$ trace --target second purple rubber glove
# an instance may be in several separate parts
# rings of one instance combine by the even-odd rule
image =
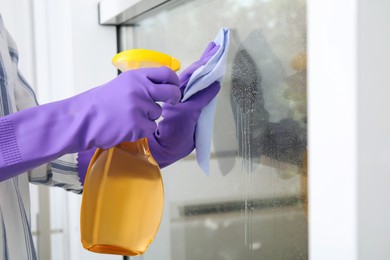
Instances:
[[[216,96],[220,89],[220,84],[215,82],[208,87],[192,96],[184,102],[180,102],[176,105],[164,104],[162,113],[163,119],[158,123],[158,127],[153,135],[148,136],[149,147],[154,158],[161,168],[165,167],[190,154],[195,147],[195,131],[197,122],[202,109]],[[195,62],[180,74],[180,90],[183,92],[193,72],[207,63],[210,59],[217,51],[219,47],[212,41],[207,47],[199,60]]]

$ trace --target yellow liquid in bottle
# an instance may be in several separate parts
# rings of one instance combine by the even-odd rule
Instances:
[[[128,255],[136,255],[143,254],[155,237],[161,221],[164,201],[163,183],[159,167],[150,152],[146,137],[134,142],[125,142],[107,150],[97,149],[90,163],[84,184],[80,223],[82,244],[84,248],[97,253]],[[132,50],[118,54],[114,59],[114,65],[123,71],[130,69],[145,67],[167,66],[174,70],[178,70],[180,66],[179,62],[167,55],[147,50]]]
[[[82,229],[82,241],[84,248],[94,252],[102,253],[128,255],[138,255],[144,253],[149,245],[153,240],[160,224],[164,201],[163,192],[163,185],[158,165],[149,152],[146,139],[142,139],[136,142],[126,142],[107,150],[100,150],[92,164],[91,171],[94,174],[86,179],[86,185],[90,188],[83,194]]]

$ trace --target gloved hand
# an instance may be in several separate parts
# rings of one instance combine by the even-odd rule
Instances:
[[[159,101],[172,104],[179,102],[181,95],[179,88],[179,80],[176,74],[166,67],[133,70],[125,72],[110,82],[71,98],[28,109],[0,118],[0,180],[3,180],[52,160],[64,154],[85,151],[94,147],[109,148],[123,141],[134,141],[152,134],[158,125],[153,121],[161,116],[161,107],[155,102]]]
[[[180,102],[176,105],[164,104],[162,114],[163,118],[158,124],[158,128],[153,135],[148,136],[149,147],[154,158],[161,168],[165,167],[186,156],[192,152],[195,147],[195,131],[197,121],[202,110],[216,95],[220,89],[220,84],[215,82],[207,88],[193,95],[184,102]],[[193,72],[203,65],[205,65],[211,57],[215,54],[219,47],[212,42],[207,47],[200,59],[194,63],[181,73],[180,78],[180,90],[183,92]]]

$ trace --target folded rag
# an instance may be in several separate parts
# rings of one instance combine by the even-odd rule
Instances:
[[[202,66],[195,71],[190,78],[184,93],[182,101],[184,101],[199,91],[200,91],[207,87],[215,81],[221,82],[226,70],[227,57],[229,45],[230,34],[230,30],[226,28],[221,28],[214,41],[216,44],[221,46],[211,59],[203,66]],[[207,175],[209,175],[209,163],[211,146],[212,132],[216,106],[216,98],[214,98],[207,106],[203,108],[198,120],[195,135],[196,158],[199,165],[205,173]]]

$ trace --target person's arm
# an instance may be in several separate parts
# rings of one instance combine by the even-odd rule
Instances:
[[[39,166],[28,171],[29,180],[31,183],[52,186],[60,187],[66,190],[77,193],[81,193],[83,189],[83,181],[85,176],[85,172],[93,153],[87,152],[81,152],[76,154],[66,155],[52,161]],[[19,111],[38,105],[37,99],[33,90],[29,84],[18,70],[16,77],[15,88],[14,92],[16,105]],[[18,58],[17,53],[14,48],[10,49],[10,54],[16,63]],[[81,160],[77,160],[80,158],[84,158]]]
[[[161,66],[160,68],[140,69],[123,73],[115,79],[108,83],[68,99],[31,108],[0,118],[0,181],[9,178],[66,154],[85,151],[94,147],[109,148],[123,141],[135,141],[152,133],[156,128],[155,120],[161,116],[161,108],[156,101],[174,104],[178,102],[181,95],[178,86],[179,80],[176,74],[167,68]]]
[[[88,164],[93,152],[88,151],[77,153],[79,154],[66,155],[28,171],[29,179],[31,183],[62,187],[64,189],[78,193],[81,193],[83,188],[82,186]],[[18,63],[19,57],[17,47],[10,34],[7,32],[6,38],[6,43],[12,65],[7,68],[3,67],[4,73],[14,79],[14,91],[6,96],[2,96],[2,104],[8,103],[12,95],[17,110],[19,111],[39,105],[34,91],[22,74],[18,69]],[[1,114],[4,114],[2,107],[0,107]]]

